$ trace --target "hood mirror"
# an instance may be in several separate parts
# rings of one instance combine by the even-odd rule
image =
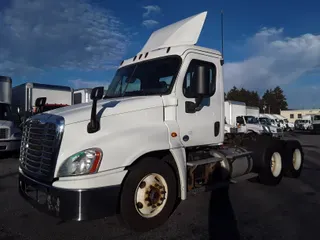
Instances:
[[[98,120],[97,119],[96,113],[97,109],[97,101],[102,99],[104,95],[104,87],[95,87],[97,88],[93,88],[91,92],[90,97],[92,101],[91,117],[90,121],[87,126],[87,132],[90,133],[94,133],[100,130],[100,124]]]

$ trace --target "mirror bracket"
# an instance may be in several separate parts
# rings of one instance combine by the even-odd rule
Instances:
[[[97,119],[97,113],[96,115],[97,107],[97,101],[103,98],[104,92],[104,87],[97,87],[93,89],[92,89],[90,97],[93,102],[92,103],[91,117],[90,121],[87,126],[87,132],[90,133],[94,133],[100,130],[100,124],[98,120]]]
[[[195,103],[190,101],[186,101],[185,104],[185,109],[186,113],[194,113],[200,110],[201,110],[201,106],[200,106],[203,99],[203,96],[201,96],[195,99]]]

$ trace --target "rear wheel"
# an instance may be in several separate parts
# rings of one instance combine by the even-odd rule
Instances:
[[[285,163],[284,172],[285,176],[294,178],[298,178],[301,174],[302,168],[303,168],[304,158],[304,154],[301,145],[298,141],[294,140],[289,140],[286,142],[285,151],[285,157],[284,161]]]
[[[121,218],[127,227],[132,229],[132,230],[141,232],[148,231],[161,225],[170,217],[174,209],[177,198],[177,183],[173,169],[165,162],[155,158],[148,157],[144,159],[131,169],[123,185],[120,201],[120,212]]]
[[[283,155],[283,151],[282,142],[280,141],[275,141],[275,140],[270,143],[270,145],[265,148],[263,156],[263,165],[259,173],[259,179],[262,184],[269,185],[275,185],[279,184],[282,179],[283,175],[283,161],[282,157]]]

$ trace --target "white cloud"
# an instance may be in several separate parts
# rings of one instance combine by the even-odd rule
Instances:
[[[152,28],[159,24],[159,22],[154,20],[144,20],[142,23],[145,27],[150,28]]]
[[[129,33],[124,32],[124,28],[121,23],[110,11],[93,5],[84,0],[12,0],[9,7],[0,9],[0,72],[7,75],[14,76],[23,76],[53,68],[74,69],[86,71],[90,70],[101,69],[105,70],[117,65],[124,55],[129,42],[130,37]]]
[[[154,14],[159,14],[161,12],[161,8],[159,6],[155,5],[150,5],[142,7],[146,10],[143,14],[143,17],[146,18],[147,18]]]
[[[74,89],[83,88],[93,88],[95,87],[104,86],[106,90],[107,89],[109,85],[109,82],[107,81],[92,81],[80,79],[75,79],[73,80],[68,80],[68,81],[72,86]]]
[[[227,62],[224,66],[225,88],[228,91],[233,85],[248,88],[263,89],[269,87],[273,87],[277,85],[289,84],[305,74],[320,68],[320,35],[306,34],[292,38],[286,37],[283,36],[284,32],[283,28],[278,29],[274,28],[263,28],[252,37],[248,39],[244,47],[253,54],[247,59],[240,62]]]

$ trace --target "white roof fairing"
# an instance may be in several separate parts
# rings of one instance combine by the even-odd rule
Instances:
[[[207,15],[207,11],[201,13],[187,18],[167,26],[157,30],[153,32],[144,46],[139,53],[145,53],[157,49],[161,48],[177,46],[182,45],[194,45],[197,43],[198,39],[203,27]]]

